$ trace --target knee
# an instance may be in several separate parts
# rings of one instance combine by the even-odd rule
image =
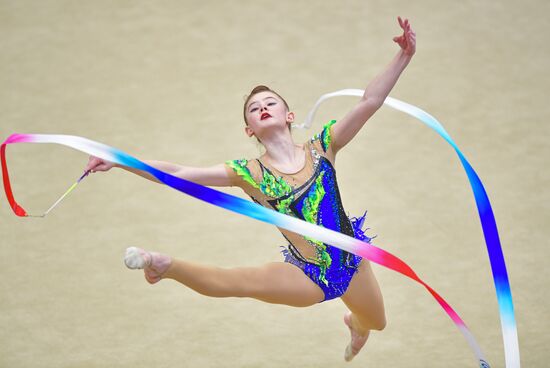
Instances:
[[[365,328],[369,330],[374,330],[381,331],[385,329],[386,325],[386,321],[385,314],[383,314],[379,316],[371,316],[365,320],[360,320],[361,325]]]
[[[387,322],[384,314],[382,317],[377,319],[374,323],[372,329],[379,331],[381,331],[385,329]]]
[[[372,321],[374,330],[382,331],[386,326],[387,320],[386,322],[386,317],[384,308],[382,306],[382,310],[378,312],[375,316]]]

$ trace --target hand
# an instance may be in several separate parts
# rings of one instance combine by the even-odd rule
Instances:
[[[111,169],[113,167],[117,165],[113,163],[106,160],[104,160],[94,156],[90,156],[88,164],[86,166],[85,171],[89,170],[93,173],[97,171],[107,171]]]
[[[399,24],[403,30],[403,34],[398,37],[394,37],[392,40],[399,44],[404,53],[405,54],[411,56],[415,53],[416,47],[416,36],[415,32],[411,29],[407,18],[404,22],[399,16],[398,18]]]

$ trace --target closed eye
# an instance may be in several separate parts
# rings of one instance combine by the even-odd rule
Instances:
[[[254,112],[258,110],[258,107],[254,107],[249,110],[250,113]],[[274,101],[272,101],[267,104],[268,106],[272,106],[276,104],[278,102]],[[275,99],[272,97],[268,97],[265,99]],[[255,104],[256,103],[258,102],[253,102],[251,105]]]

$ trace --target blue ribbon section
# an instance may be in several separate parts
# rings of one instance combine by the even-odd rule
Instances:
[[[387,96],[384,104],[415,117],[434,130],[450,144],[456,151],[465,170],[473,191],[485,239],[498,301],[505,354],[506,367],[513,368],[520,367],[520,358],[516,324],[511,291],[504,257],[500,242],[496,223],[490,202],[485,189],[478,175],[449,135],[438,121],[431,115],[417,107]],[[347,89],[326,94],[321,96],[310,112],[304,124],[296,127],[308,127],[311,123],[315,113],[321,102],[329,98],[340,96],[363,96],[365,90],[355,89]]]

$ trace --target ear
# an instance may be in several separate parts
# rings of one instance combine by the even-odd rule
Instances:
[[[245,133],[250,137],[254,136],[255,135],[252,129],[248,126],[246,126],[245,129]]]
[[[287,123],[293,123],[294,121],[295,116],[293,112],[288,112],[287,115]]]

